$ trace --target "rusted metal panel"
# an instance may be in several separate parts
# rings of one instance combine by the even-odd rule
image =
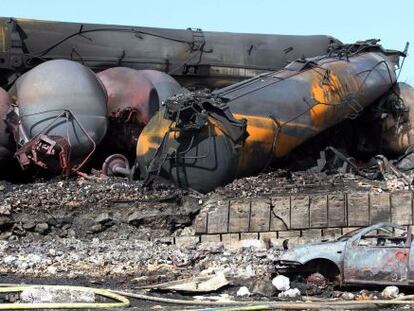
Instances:
[[[294,272],[306,271],[308,273],[319,272],[323,274],[326,270],[311,271],[319,265],[308,265],[308,263],[323,262],[325,266],[337,267],[343,284],[383,284],[408,285],[414,274],[411,270],[414,266],[414,261],[410,259],[412,240],[411,228],[389,223],[380,223],[366,228],[358,229],[348,233],[334,241],[308,244],[291,248],[280,255],[275,265],[279,271]]]
[[[344,280],[349,283],[374,283],[380,284],[393,283],[402,284],[408,281],[408,259],[410,254],[411,238],[411,234],[407,234],[406,228],[393,224],[380,224],[368,228],[362,231],[362,233],[352,240],[348,241],[345,251],[344,264]],[[392,230],[387,236],[388,229],[405,231],[405,235],[397,234],[394,238]]]
[[[396,283],[402,283],[407,281],[409,248],[394,249],[382,248],[360,248],[356,247],[346,249],[347,255],[345,261],[351,263],[346,266],[344,273],[346,282],[351,283],[385,283],[389,282],[389,284]]]

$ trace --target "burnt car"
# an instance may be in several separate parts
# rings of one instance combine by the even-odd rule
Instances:
[[[411,226],[405,226],[389,223],[379,223],[371,226],[354,230],[332,241],[324,241],[317,243],[311,243],[293,247],[283,252],[275,263],[278,273],[287,275],[291,274],[300,275],[306,277],[316,272],[321,273],[324,277],[341,285],[345,284],[384,285],[396,285],[405,286],[414,284],[414,259]]]

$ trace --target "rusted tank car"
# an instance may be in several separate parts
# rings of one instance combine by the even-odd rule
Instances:
[[[137,70],[125,67],[114,67],[98,73],[97,76],[102,82],[106,90],[108,97],[107,105],[108,109],[109,124],[108,131],[99,149],[103,152],[120,152],[133,159],[135,158],[135,151],[138,137],[142,129],[159,109],[162,102],[181,91],[181,87],[176,80],[169,75],[159,71],[151,70]]]
[[[201,29],[190,29],[184,30],[129,26],[121,26],[57,22],[7,18],[0,18],[0,86],[5,88],[11,85],[17,76],[44,61],[56,59],[67,59],[77,61],[96,71],[118,66],[140,69],[154,69],[173,75],[183,86],[220,87],[254,76],[265,71],[281,69],[289,62],[303,55],[309,57],[325,54],[332,44],[340,43],[337,39],[324,35],[308,36],[249,34],[201,31]]]
[[[194,93],[173,98],[167,101],[165,106],[145,127],[138,140],[136,168],[142,178],[149,182],[154,175],[160,175],[173,181],[181,187],[189,187],[202,192],[207,192],[236,178],[257,173],[279,158],[283,157],[306,140],[347,118],[355,118],[362,109],[375,101],[389,90],[396,81],[394,59],[398,52],[386,51],[374,42],[370,41],[344,46],[326,55],[310,59],[299,59],[291,63],[282,70],[261,75],[217,91],[209,95]]]

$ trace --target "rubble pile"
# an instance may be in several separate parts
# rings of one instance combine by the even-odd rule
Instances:
[[[191,225],[194,217],[206,202],[217,199],[266,197],[279,194],[301,194],[334,191],[367,191],[386,192],[396,189],[391,187],[389,181],[371,180],[349,173],[328,174],[324,172],[299,171],[295,172],[279,169],[250,177],[238,179],[227,185],[205,195],[190,191],[179,189],[170,184],[157,182],[150,187],[142,187],[139,182],[130,182],[122,178],[71,178],[66,180],[58,179],[27,184],[12,184],[4,181],[0,182],[0,238],[20,240],[27,238],[36,239],[59,237],[79,237],[90,239],[98,235],[99,238],[110,239],[121,236],[128,238],[141,238],[145,240],[160,237],[171,238],[171,235],[180,235],[185,228]]]
[[[129,183],[122,179],[92,179],[76,178],[78,179],[58,180],[28,184],[13,184],[2,182],[0,186],[0,239],[49,238],[75,236],[88,238],[93,234],[99,233],[109,239],[120,236],[140,238],[147,240],[152,237],[170,236],[177,229],[191,224],[193,216],[200,209],[199,199],[182,190],[163,184],[158,184],[150,189],[140,187],[138,183]]]
[[[85,207],[93,205],[94,208],[102,208],[107,207],[111,204],[118,202],[153,201],[160,201],[175,194],[179,195],[184,192],[175,187],[164,184],[157,184],[151,189],[145,188],[141,188],[139,182],[129,182],[125,179],[119,178],[95,178],[91,179],[79,178],[73,178],[64,180],[60,178],[48,181],[25,184],[14,184],[3,181],[0,181],[0,185],[1,211],[20,209],[29,210],[39,208]]]
[[[12,275],[16,277],[61,278],[67,278],[71,279],[86,276],[91,280],[104,278],[123,279],[129,279],[135,286],[181,279],[197,275],[209,275],[223,272],[226,276],[235,282],[246,285],[253,280],[259,278],[271,279],[271,275],[274,271],[272,263],[279,250],[271,249],[258,252],[253,248],[225,249],[222,244],[217,246],[188,244],[182,246],[168,245],[159,241],[125,240],[120,239],[106,240],[95,238],[90,241],[73,238],[57,238],[54,240],[30,241],[17,243],[13,241],[0,241],[0,251],[8,256],[0,256],[0,274],[5,275]]]
[[[262,173],[256,176],[248,177],[237,179],[223,187],[217,189],[208,195],[212,196],[216,195],[230,198],[235,197],[241,197],[246,198],[272,195],[277,194],[314,193],[324,193],[334,191],[388,191],[395,188],[389,186],[389,184],[382,180],[370,180],[351,173],[340,173],[328,174],[324,172],[299,171],[295,172],[283,169],[276,170]]]
[[[90,239],[95,234],[100,234],[100,238],[110,239],[117,236],[150,239],[154,237],[169,237],[172,233],[179,234],[182,229],[191,224],[194,217],[206,201],[218,198],[244,198],[265,197],[277,194],[312,193],[331,191],[388,191],[393,190],[387,181],[373,181],[348,173],[327,174],[304,171],[292,172],[280,169],[255,176],[238,179],[227,185],[205,195],[190,191],[179,189],[168,183],[155,183],[150,187],[142,187],[139,182],[130,182],[121,178],[96,178],[88,179],[81,177],[64,180],[58,179],[27,184],[12,184],[4,181],[0,182],[0,239],[23,239],[27,235],[31,238],[39,239],[48,235],[61,237],[76,236]]]

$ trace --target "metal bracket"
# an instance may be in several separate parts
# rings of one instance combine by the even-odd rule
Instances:
[[[16,22],[13,18],[8,21],[0,24],[0,43],[2,42],[5,44],[0,44],[0,67],[5,69],[14,70],[24,65],[24,50],[23,52],[24,43],[22,39]]]

